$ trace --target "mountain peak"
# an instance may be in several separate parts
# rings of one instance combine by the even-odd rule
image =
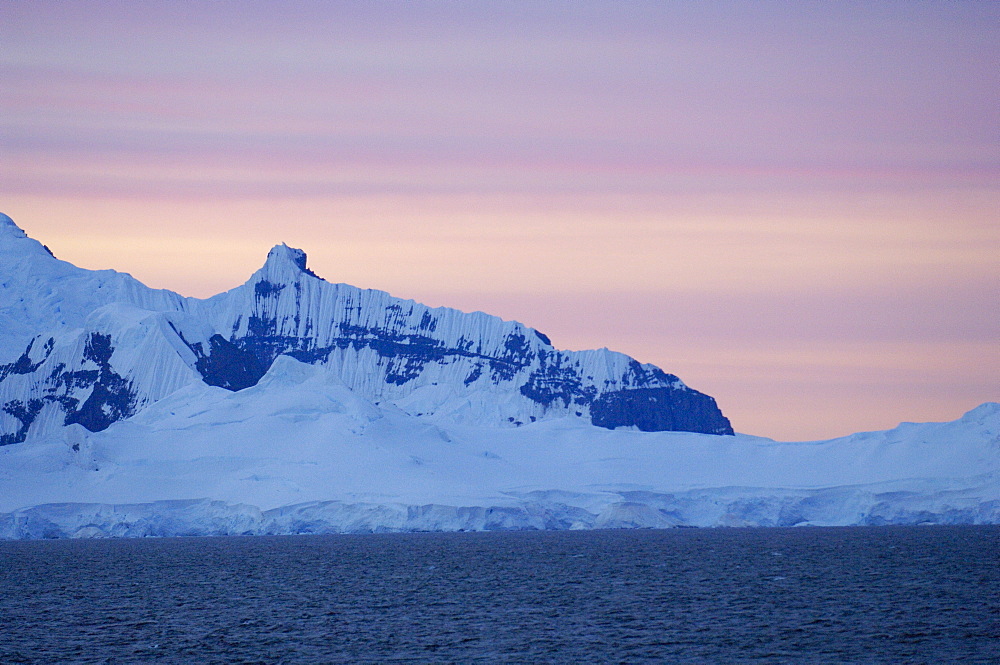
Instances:
[[[19,258],[26,257],[44,257],[45,259],[54,258],[52,251],[46,246],[28,236],[26,232],[18,226],[10,216],[0,212],[0,251],[11,257]],[[8,259],[8,268],[12,264]]]
[[[27,238],[27,234],[18,226],[11,217],[1,212],[0,213],[0,237]]]
[[[264,268],[271,269],[293,267],[299,271],[314,277],[319,277],[314,272],[307,267],[307,255],[303,250],[290,247],[283,243],[274,247],[269,251]]]
[[[289,247],[284,242],[273,247],[269,252],[267,258],[267,263],[278,262],[290,262],[297,266],[300,270],[306,270],[306,254],[303,250]]]

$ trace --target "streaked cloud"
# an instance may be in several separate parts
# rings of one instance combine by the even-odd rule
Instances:
[[[716,396],[742,431],[789,438],[811,438],[894,425],[895,421],[954,417],[956,405],[1000,398],[992,343],[1000,342],[999,247],[1000,173],[1000,11],[991,3],[606,2],[426,3],[159,3],[33,2],[0,5],[0,192],[2,209],[64,258],[92,268],[119,267],[154,285],[200,296],[233,286],[257,268],[270,244],[283,241],[306,248],[320,275],[436,304],[487,310],[540,327],[564,346],[607,346],[634,353]]]

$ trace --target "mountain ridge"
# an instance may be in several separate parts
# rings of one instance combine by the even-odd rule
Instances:
[[[329,365],[350,387],[369,399],[399,403],[416,415],[511,427],[551,417],[577,417],[602,427],[633,427],[648,431],[678,430],[733,435],[733,429],[712,398],[688,387],[676,376],[607,349],[578,352],[556,350],[545,335],[520,323],[482,313],[430,307],[375,290],[328,282],[309,270],[305,251],[275,244],[264,263],[244,284],[206,299],[186,298],[170,291],[151,289],[124,272],[84,270],[58,260],[4,215],[0,253],[20,258],[0,268],[4,306],[0,308],[0,323],[8,323],[0,341],[0,413],[0,444],[20,443],[53,428],[78,422],[95,432],[134,414],[191,379],[237,391],[254,385],[278,356],[287,355],[307,363]],[[125,312],[129,307],[162,315],[149,321]]]

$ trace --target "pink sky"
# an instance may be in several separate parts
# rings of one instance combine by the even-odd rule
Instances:
[[[400,3],[34,3],[0,4],[0,209],[61,257],[83,267],[126,270],[150,285],[203,297],[242,283],[278,241],[304,248],[319,275],[436,305],[486,311],[539,328],[560,348],[610,347],[659,366],[716,398],[738,431],[784,439],[819,439],[916,420],[947,420],[1000,395],[1000,13],[992,3]]]

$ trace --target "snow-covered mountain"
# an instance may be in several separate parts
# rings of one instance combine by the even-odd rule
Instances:
[[[788,443],[733,433],[713,401],[660,370],[611,351],[563,352],[531,328],[482,314],[430,308],[381,293],[325,282],[309,272],[302,252],[279,245],[245,285],[203,301],[147,288],[126,274],[81,270],[61,261],[0,216],[0,351],[0,464],[0,538],[262,534],[414,530],[931,523],[1000,523],[1000,404],[986,403],[951,423],[912,424],[827,441]]]
[[[27,237],[9,217],[0,215],[0,445],[19,443],[74,423],[96,432],[133,415],[182,386],[196,381],[237,391],[254,385],[279,355],[327,367],[352,389],[369,400],[391,402],[411,414],[456,422],[511,426],[557,417],[579,418],[603,427],[633,426],[646,431],[678,430],[730,435],[734,432],[712,398],[687,387],[678,377],[610,350],[571,352],[556,350],[544,335],[524,325],[484,314],[429,307],[381,292],[326,282],[308,269],[303,251],[280,245],[271,250],[264,265],[244,285],[206,300],[184,298],[173,292],[149,289],[128,275],[110,271],[87,271],[58,260],[43,245]]]

